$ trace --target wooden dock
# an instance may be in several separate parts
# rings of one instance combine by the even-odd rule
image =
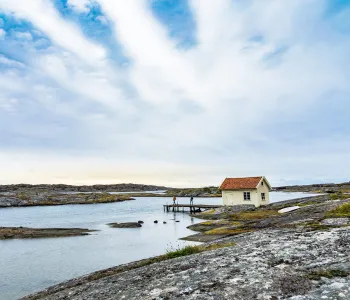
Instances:
[[[164,211],[165,212],[180,212],[180,211],[184,212],[185,210],[185,208],[189,208],[190,213],[197,213],[201,212],[201,209],[205,210],[209,209],[213,209],[222,207],[224,205],[215,205],[195,204],[191,204],[193,205],[187,204],[166,204],[168,205],[163,205]],[[182,211],[181,209],[182,207]]]

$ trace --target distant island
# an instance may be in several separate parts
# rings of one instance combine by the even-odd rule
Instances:
[[[119,202],[133,200],[137,197],[171,197],[175,196],[180,197],[221,197],[221,192],[218,186],[212,186],[197,188],[175,188],[162,186],[127,183],[121,184],[97,185],[82,185],[78,186],[74,185],[58,184],[41,184],[37,185],[25,184],[0,185],[0,208],[10,207],[31,206],[65,205],[70,204],[89,204]],[[295,192],[329,193],[346,192],[350,192],[350,182],[336,184],[332,183],[273,187],[272,191]],[[113,194],[115,193],[128,193],[126,194]]]

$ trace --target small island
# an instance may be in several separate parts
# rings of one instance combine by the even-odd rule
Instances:
[[[135,199],[129,195],[125,194],[111,194],[106,192],[78,193],[67,193],[48,191],[37,191],[24,190],[16,192],[8,192],[0,194],[0,208],[13,207],[40,206],[71,205],[69,204],[91,204],[108,203],[121,202],[133,200]]]
[[[112,228],[138,228],[142,227],[142,226],[141,222],[127,222],[123,223],[112,223],[106,224]]]
[[[13,239],[23,239],[46,238],[69,237],[76,236],[80,236],[89,235],[89,233],[96,231],[94,230],[85,229],[79,228],[38,228],[16,227],[0,227],[0,240]]]

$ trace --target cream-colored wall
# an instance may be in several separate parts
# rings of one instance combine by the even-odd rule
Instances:
[[[260,203],[258,202],[257,195],[257,190],[255,189],[248,189],[246,190],[224,190],[222,191],[223,203],[225,205],[236,205],[249,204],[253,204],[256,206],[260,206]],[[251,194],[251,200],[244,200],[244,192],[250,192]]]
[[[257,190],[258,198],[259,196],[260,205],[265,205],[269,204],[269,188],[265,180],[264,179],[264,183],[262,186],[261,181],[259,184]],[[267,200],[263,201],[261,199],[261,193],[265,193],[265,199]]]
[[[259,184],[257,189],[235,190],[223,190],[222,192],[223,204],[226,205],[236,205],[249,204],[253,204],[257,207],[269,204],[269,188],[265,180],[263,185],[261,185],[261,181]],[[251,200],[244,200],[244,192],[250,192]],[[261,201],[261,193],[265,193],[265,201]]]

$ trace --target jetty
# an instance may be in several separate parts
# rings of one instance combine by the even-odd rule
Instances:
[[[165,204],[167,205],[163,205],[164,211],[165,212],[181,212],[179,211],[185,212],[185,209],[189,209],[190,213],[198,213],[202,211],[200,210],[214,209],[219,208],[224,206],[222,205],[216,205],[196,204]]]

